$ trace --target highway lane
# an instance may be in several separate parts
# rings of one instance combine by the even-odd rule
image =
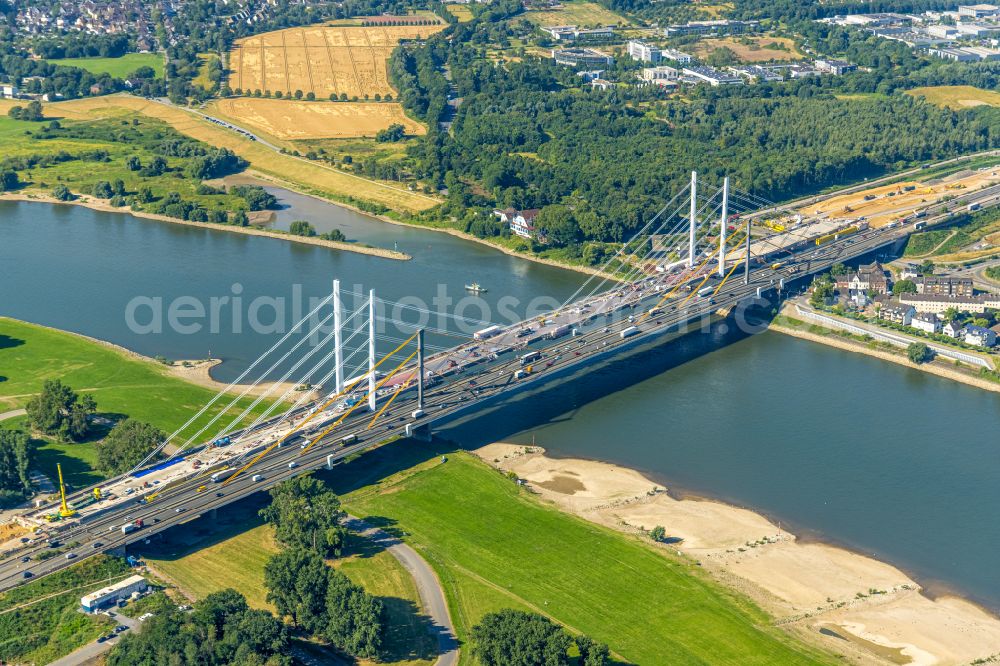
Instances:
[[[411,415],[416,406],[415,390],[407,390],[386,410],[375,427],[368,428],[372,413],[358,411],[306,453],[292,443],[275,450],[249,470],[224,486],[212,483],[208,478],[191,478],[163,491],[158,499],[143,505],[130,501],[116,509],[75,526],[57,536],[63,544],[79,541],[80,545],[72,549],[73,560],[61,555],[43,561],[19,562],[22,556],[36,557],[48,547],[38,543],[0,564],[0,590],[24,582],[23,571],[29,568],[35,576],[44,575],[99,552],[123,546],[274,485],[304,471],[326,466],[328,455],[333,464],[393,437],[403,435],[407,424],[438,422],[498,398],[513,386],[520,388],[541,382],[626,347],[636,346],[694,319],[707,316],[722,307],[755,297],[758,289],[766,293],[780,284],[780,279],[796,279],[894,242],[909,232],[903,227],[892,229],[869,230],[817,247],[808,247],[780,261],[782,265],[775,270],[768,265],[752,265],[748,285],[739,268],[711,300],[682,291],[655,316],[642,317],[666,292],[655,290],[678,276],[659,276],[645,280],[622,298],[604,301],[617,309],[614,313],[580,312],[576,324],[579,334],[551,340],[537,335],[524,341],[521,352],[539,351],[542,355],[533,374],[525,380],[513,380],[513,373],[522,367],[517,353],[510,351],[493,358],[482,356],[476,363],[441,377],[439,385],[427,388],[423,418],[415,421]],[[141,518],[146,526],[130,535],[120,533],[121,524]],[[622,329],[638,325],[641,333],[625,341],[620,337]],[[991,188],[997,191],[976,193],[979,200],[996,201],[1000,188]],[[340,446],[342,437],[355,434],[358,440],[348,446]],[[929,223],[949,217],[944,213],[921,220]],[[694,285],[707,270],[685,280]],[[264,478],[254,481],[255,474]]]

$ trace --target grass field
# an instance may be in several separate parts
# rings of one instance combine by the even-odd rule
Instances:
[[[209,68],[209,64],[213,61],[218,61],[220,57],[211,53],[198,54],[200,64],[198,74],[192,81],[193,84],[199,86],[205,90],[212,90],[214,86],[212,80],[208,78]]]
[[[805,56],[797,48],[793,40],[781,37],[759,36],[757,37],[730,37],[718,39],[707,39],[701,40],[694,45],[692,51],[697,57],[704,58],[714,50],[720,48],[727,48],[732,50],[743,63],[799,60]]]
[[[379,479],[387,466],[403,464],[375,452],[367,470],[365,456],[351,463],[350,475],[331,472],[328,478],[351,512],[398,531],[432,563],[443,583],[461,639],[468,639],[470,627],[486,612],[504,607],[529,608],[546,614],[575,631],[581,631],[609,644],[613,651],[634,664],[694,663],[737,664],[823,663],[824,657],[801,646],[775,628],[761,611],[711,582],[688,560],[670,557],[633,538],[572,517],[542,503],[470,455],[458,452],[441,464],[436,458],[370,486],[358,487],[367,478]],[[463,663],[472,663],[467,650],[463,650]]]
[[[705,3],[693,3],[693,6],[705,14],[712,19],[717,19],[721,18],[727,13],[734,9],[734,3],[730,2],[715,4]]]
[[[44,105],[46,116],[82,120],[90,120],[103,117],[118,118],[130,112],[136,112],[165,122],[181,133],[215,146],[228,148],[251,163],[253,168],[298,186],[306,191],[337,200],[352,202],[372,202],[393,210],[410,211],[422,211],[437,205],[439,200],[430,196],[410,191],[396,183],[385,183],[356,176],[313,162],[279,153],[177,107],[161,104],[130,95],[99,96]],[[13,104],[11,100],[0,100],[0,115],[4,115]],[[0,139],[3,139],[3,126],[0,124]],[[18,123],[4,118],[0,120]],[[36,128],[37,124],[26,124]]]
[[[64,570],[28,584],[0,594],[0,663],[23,664],[46,664],[94,640],[114,624],[113,620],[101,615],[88,615],[78,612],[80,596],[105,586],[109,580],[120,580],[130,573],[123,560],[101,555],[87,560]],[[32,605],[16,610],[10,610],[28,603]]]
[[[922,97],[932,104],[953,109],[960,109],[986,105],[991,106],[1000,106],[1000,92],[986,90],[970,86],[937,86],[916,88],[909,90],[907,94]]]
[[[146,561],[188,595],[198,599],[229,586],[242,593],[253,607],[274,610],[266,599],[263,568],[270,556],[278,552],[280,546],[274,541],[272,528],[262,523],[256,513],[262,503],[250,501],[237,504],[219,514],[222,521],[214,532],[208,533],[210,525],[203,519],[194,520],[185,529],[194,532],[205,531],[204,540],[185,545],[168,544],[143,553]],[[426,618],[419,613],[419,597],[412,577],[387,551],[372,549],[368,541],[352,536],[348,553],[333,564],[369,592],[381,598],[386,608],[388,626],[383,657],[379,663],[401,666],[425,666],[432,663],[437,643],[430,634]]]
[[[189,546],[171,545],[142,553],[153,569],[167,577],[187,595],[199,599],[213,592],[231,587],[242,593],[252,607],[275,611],[266,598],[263,569],[270,556],[278,552],[279,547],[273,538],[273,529],[263,523],[256,515],[256,505],[250,510],[237,505],[219,513],[220,518],[226,522],[219,527],[219,531],[206,537],[206,542],[196,541]],[[199,519],[188,524],[187,529],[195,531],[207,529],[206,521]]]
[[[106,73],[116,78],[126,78],[138,68],[145,66],[153,68],[158,77],[162,77],[164,70],[164,59],[162,54],[152,53],[130,53],[116,58],[91,57],[87,58],[69,58],[48,60],[51,64],[77,67],[82,68],[96,74]]]
[[[250,98],[225,98],[211,103],[206,110],[212,115],[232,120],[236,124],[256,130],[282,140],[327,139],[341,138],[374,137],[377,132],[395,123],[403,124],[408,135],[422,135],[426,131],[423,125],[406,116],[401,105],[396,103],[306,102],[289,100]]]
[[[397,26],[371,27],[349,26],[310,26],[279,30],[237,40],[229,56],[230,77],[227,82],[232,89],[251,90],[314,93],[318,99],[327,99],[333,94],[363,99],[376,95],[395,94],[388,80],[386,68],[388,58],[401,40],[426,37],[444,28],[443,24],[426,26]]]
[[[448,6],[448,11],[457,18],[460,23],[470,22],[473,18],[472,10],[467,5],[453,4]]]
[[[628,25],[632,24],[626,17],[611,11],[594,2],[588,0],[574,1],[562,2],[562,7],[557,9],[537,10],[529,10],[524,13],[524,18],[537,25],[576,25],[582,27],[605,25]]]
[[[156,363],[126,356],[123,352],[78,336],[6,318],[0,318],[0,409],[6,410],[24,406],[30,396],[38,392],[45,379],[60,379],[78,392],[85,392],[95,397],[99,413],[124,414],[153,424],[170,433],[182,424],[214,395],[214,391],[168,376],[166,368]],[[38,468],[53,476],[56,462],[62,463],[71,483],[79,484],[96,480],[90,470],[96,458],[93,443],[68,444],[48,442],[40,449]],[[191,434],[227,403],[220,401],[184,433]],[[239,404],[247,407],[251,401],[243,398]]]

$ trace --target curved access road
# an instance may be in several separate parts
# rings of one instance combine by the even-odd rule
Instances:
[[[429,565],[413,548],[397,538],[380,529],[372,527],[359,518],[350,516],[346,524],[348,528],[370,539],[376,544],[386,549],[412,576],[416,586],[424,612],[430,617],[432,624],[432,632],[438,642],[438,657],[435,666],[453,666],[458,663],[459,649],[447,603],[439,579]]]

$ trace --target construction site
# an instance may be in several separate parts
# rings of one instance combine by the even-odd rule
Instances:
[[[918,213],[922,208],[945,201],[947,197],[978,190],[1000,182],[1000,165],[972,171],[964,171],[946,177],[923,182],[914,180],[890,184],[836,197],[799,209],[799,213],[806,217],[821,217],[825,219],[851,222],[864,218],[872,228],[879,228],[897,222],[901,222]]]

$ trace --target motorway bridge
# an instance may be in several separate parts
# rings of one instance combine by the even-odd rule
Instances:
[[[312,325],[332,320],[332,330],[324,335],[308,335],[310,314],[297,324],[301,340],[288,350],[293,328],[243,374],[249,373],[270,354],[285,359],[310,337],[319,341],[274,384],[272,402],[261,414],[262,396],[242,419],[219,423],[222,413],[185,441],[176,432],[163,443],[160,460],[149,459],[129,472],[99,485],[101,500],[93,502],[94,488],[80,490],[67,499],[73,515],[49,523],[59,505],[45,507],[23,519],[41,528],[36,537],[0,562],[0,589],[10,588],[101,552],[118,549],[261,491],[296,475],[333,465],[392,438],[428,436],[431,427],[480,410],[515,393],[596,364],[600,360],[678,332],[716,315],[738,316],[745,308],[765,302],[789,283],[873,253],[897,251],[914,228],[948,221],[955,208],[976,204],[983,208],[1000,204],[1000,184],[960,195],[950,202],[930,204],[919,217],[891,227],[867,228],[861,221],[837,234],[807,220],[783,234],[764,234],[751,226],[759,210],[774,205],[724,187],[700,197],[694,175],[691,184],[642,229],[640,234],[667,240],[615,255],[606,266],[622,276],[621,282],[591,277],[566,304],[539,317],[507,325],[476,322],[481,332],[446,350],[425,345],[421,329],[402,337],[393,352],[375,358],[375,293],[357,295],[365,302],[352,312],[342,307],[339,286],[317,309],[333,310]],[[284,381],[310,379],[322,367],[321,384],[333,380],[332,392],[315,398],[277,388]],[[215,403],[229,402],[233,395],[221,392],[185,425],[202,415]],[[362,371],[347,372],[352,355],[364,354]],[[366,344],[349,353],[350,337],[367,337]],[[257,381],[271,382],[273,363]],[[57,557],[38,556],[59,547]],[[205,434],[213,424],[218,432]]]

